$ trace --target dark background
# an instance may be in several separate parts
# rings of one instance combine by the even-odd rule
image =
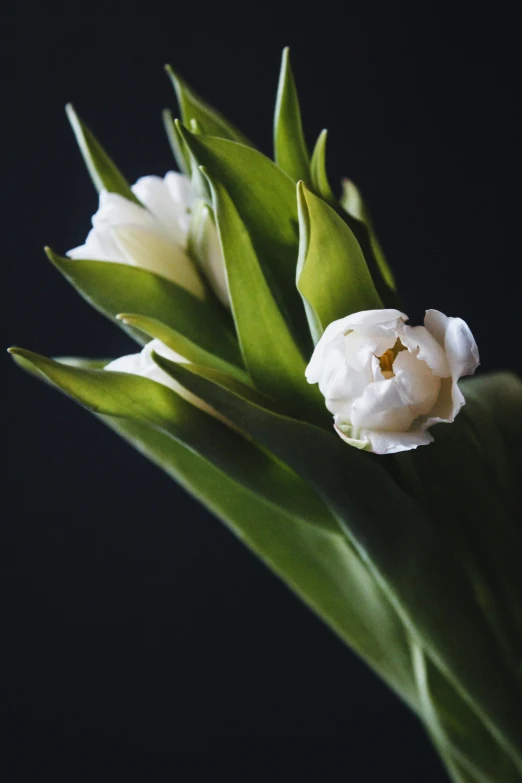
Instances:
[[[220,2],[106,3],[18,4],[5,27],[8,82],[14,93],[3,121],[3,163],[9,170],[3,193],[4,346],[15,343],[48,355],[116,356],[134,351],[129,339],[88,307],[46,261],[41,248],[47,243],[60,253],[83,242],[97,201],[62,109],[71,100],[131,180],[146,173],[162,174],[173,166],[159,111],[176,103],[162,66],[168,61],[268,153],[281,47],[290,44],[309,144],[328,126],[331,181],[350,175],[365,193],[413,321],[429,306],[466,319],[477,337],[484,370],[520,366],[519,291],[515,279],[521,251],[514,235],[520,221],[516,163],[514,4],[496,3],[492,12],[455,5],[447,12],[439,5],[390,2],[297,4],[245,2],[241,8]],[[336,742],[354,781],[445,781],[445,775],[419,726],[401,704],[299,601],[216,520],[167,478],[80,408],[18,370],[5,358],[5,454],[3,602],[6,662],[2,670],[2,688],[14,747],[89,745],[149,751],[205,751],[225,743],[268,750],[272,740],[309,737]]]

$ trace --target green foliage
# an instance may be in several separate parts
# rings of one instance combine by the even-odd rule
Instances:
[[[276,164],[295,181],[301,180],[308,181],[310,172],[310,158],[305,141],[297,92],[290,62],[289,49],[285,48],[283,52],[274,119],[274,150]]]
[[[85,163],[94,185],[98,192],[103,189],[120,195],[135,203],[140,203],[132,191],[126,179],[107,154],[89,128],[84,124],[75,111],[72,104],[68,104],[65,109],[74,133]]]
[[[326,173],[326,130],[320,134],[310,160],[287,49],[283,53],[274,124],[275,163],[253,147],[247,138],[167,67],[177,95],[182,123],[164,111],[165,129],[180,169],[192,180],[194,202],[186,251],[210,279],[220,263],[221,304],[208,288],[202,300],[160,275],[126,264],[63,258],[48,250],[49,259],[87,301],[142,343],[154,337],[184,359],[178,363],[152,353],[167,385],[136,375],[104,371],[106,360],[49,359],[22,349],[11,349],[18,364],[81,403],[206,504],[383,678],[422,720],[454,780],[463,783],[517,783],[522,772],[522,746],[519,727],[522,710],[522,548],[520,473],[522,466],[522,382],[506,373],[463,382],[467,404],[454,424],[438,426],[433,446],[381,459],[348,447],[334,434],[317,387],[308,385],[303,374],[314,345],[330,322],[357,311],[400,306],[393,277],[360,191],[347,179],[338,203]],[[138,202],[124,177],[70,106],[67,112],[94,185]]]
[[[224,187],[209,177],[213,200],[226,267],[235,324],[245,364],[257,387],[273,398],[282,400],[291,409],[304,410],[314,418],[323,413],[323,403],[316,388],[307,384],[304,374],[306,363],[293,338],[265,279],[249,235],[233,203]]]
[[[198,165],[203,166],[212,181],[219,182],[229,195],[245,227],[269,285],[283,314],[300,346],[308,354],[310,347],[307,326],[301,301],[295,286],[295,268],[298,249],[298,219],[294,183],[280,168],[259,152],[247,146],[223,139],[192,134],[185,128],[178,124],[179,131]]]
[[[318,138],[312,155],[311,166],[311,181],[313,189],[317,195],[324,199],[328,204],[336,209],[338,208],[338,204],[328,180],[326,168],[326,151],[327,131],[325,128],[320,134]]]
[[[213,300],[202,301],[183,288],[160,276],[140,268],[122,264],[63,258],[48,249],[47,253],[54,266],[62,273],[90,304],[120,325],[124,322],[115,320],[120,313],[133,313],[157,319],[203,349],[231,363],[242,364],[233,333],[227,323],[226,316]]]
[[[517,723],[522,700],[515,673],[504,665],[498,641],[484,622],[482,611],[465,570],[451,551],[432,518],[419,502],[402,490],[386,471],[375,463],[370,456],[346,447],[340,440],[320,429],[261,408],[208,379],[190,372],[190,366],[176,365],[176,379],[233,423],[240,425],[254,438],[285,462],[314,487],[334,513],[349,539],[386,593],[413,637],[419,641],[435,664],[474,711],[514,763],[522,769],[522,745]]]
[[[218,112],[207,103],[174,71],[170,65],[166,65],[165,68],[175,90],[183,122],[187,127],[191,127],[191,121],[195,120],[201,131],[209,135],[231,140],[252,146],[250,141]]]
[[[383,304],[377,292],[360,247],[350,228],[328,204],[300,183],[298,187],[300,242],[297,269],[297,287],[303,298],[312,337],[317,342],[328,324],[351,313],[363,310],[381,308]]]
[[[351,217],[364,226],[368,234],[370,246],[383,279],[389,289],[396,291],[396,285],[393,273],[386,259],[377,237],[369,212],[355,183],[348,179],[343,179],[343,191],[341,199],[341,204],[343,208]]]

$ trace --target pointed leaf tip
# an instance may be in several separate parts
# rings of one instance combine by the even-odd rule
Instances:
[[[289,48],[285,46],[283,50],[274,119],[274,155],[277,165],[287,173],[294,181],[309,178],[310,159],[303,131],[301,116],[297,91],[290,63]]]
[[[171,66],[167,65],[165,69],[170,79],[175,91],[183,122],[186,126],[190,125],[191,120],[195,120],[202,133],[242,143],[248,146],[253,146],[249,140],[222,115],[199,96],[174,70]]]
[[[68,103],[65,108],[66,113],[73,131],[79,148],[92,181],[97,191],[105,190],[116,193],[135,203],[141,204],[132,191],[129,184],[123,174],[111,159],[90,129],[85,125],[76,112],[72,104]]]
[[[313,151],[310,167],[311,181],[314,191],[329,204],[334,208],[338,210],[338,203],[336,198],[329,183],[326,168],[326,145],[328,133],[327,129],[323,129],[320,133]]]

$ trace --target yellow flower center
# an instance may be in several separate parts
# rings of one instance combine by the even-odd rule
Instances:
[[[400,351],[407,350],[398,337],[392,348],[388,349],[379,357],[378,357],[381,370],[385,378],[389,378],[394,376],[393,365],[396,357]]]

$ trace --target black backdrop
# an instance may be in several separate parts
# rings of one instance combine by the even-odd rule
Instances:
[[[353,177],[365,193],[412,318],[418,320],[427,306],[466,318],[477,337],[484,370],[521,366],[518,349],[520,293],[514,282],[519,250],[515,237],[515,83],[513,48],[514,4],[495,4],[494,15],[413,3],[322,3],[314,6],[251,2],[235,7],[220,2],[106,3],[18,4],[5,28],[12,102],[5,116],[3,225],[5,345],[15,343],[49,355],[117,356],[134,350],[128,339],[85,304],[47,262],[41,249],[46,242],[60,253],[82,242],[97,201],[61,107],[71,99],[131,180],[148,173],[162,174],[173,165],[161,125],[160,110],[176,103],[161,65],[168,61],[264,149],[270,151],[272,114],[281,48],[290,44],[309,143],[324,126],[330,129],[330,178]],[[296,738],[334,739],[356,781],[445,781],[445,776],[420,728],[407,711],[345,647],[261,564],[226,529],[180,489],[83,410],[14,368],[5,358],[7,453],[3,532],[5,564],[2,597],[7,664],[2,668],[2,688],[14,747],[69,745],[78,741],[151,751],[204,751],[224,742],[267,749],[266,738]]]

